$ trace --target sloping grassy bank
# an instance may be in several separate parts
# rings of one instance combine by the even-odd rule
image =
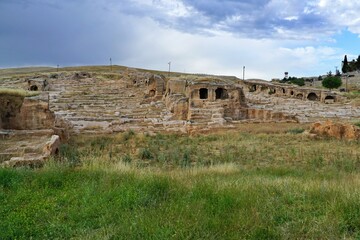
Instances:
[[[343,237],[352,238],[359,237],[360,227],[360,174],[334,174],[334,176],[298,171],[275,170],[271,169],[245,171],[232,168],[225,170],[220,167],[205,171],[182,171],[174,173],[152,173],[148,171],[133,170],[122,172],[97,171],[54,168],[36,171],[24,170],[0,170],[0,203],[0,238],[41,239],[68,238],[107,239],[113,237],[123,239],[271,239],[284,238],[292,239],[307,238],[338,239]]]
[[[312,140],[300,135],[287,134],[253,135],[241,133],[194,136],[160,135],[151,137],[128,132],[117,136],[107,137],[81,137],[63,147],[60,159],[49,162],[43,169],[34,170],[22,169],[0,169],[0,239],[45,239],[64,238],[87,239],[338,239],[342,238],[355,239],[360,237],[360,172],[359,143],[333,140]]]

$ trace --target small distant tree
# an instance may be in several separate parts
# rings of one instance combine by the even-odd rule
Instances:
[[[318,81],[322,81],[323,79],[321,75],[318,77]]]
[[[356,61],[356,69],[359,70],[360,70],[360,55],[359,55]]]
[[[332,89],[339,88],[342,84],[341,78],[337,76],[329,76],[325,77],[322,81],[322,86],[331,90]]]
[[[349,70],[349,66],[347,58],[347,55],[345,55],[344,58],[342,65],[342,71],[343,73],[347,73]]]
[[[304,86],[305,84],[305,82],[303,78],[291,77],[291,76],[287,78],[283,78],[280,82],[284,83],[288,83],[295,84],[300,86]]]
[[[332,76],[332,71],[330,70],[327,74],[328,77]]]
[[[290,81],[292,84],[295,84],[299,86],[304,86],[305,84],[305,82],[303,78],[295,78]]]
[[[340,71],[337,69],[336,70],[335,76],[336,76],[340,77],[341,75]]]
[[[357,63],[355,59],[352,60],[352,61],[347,64],[349,64],[348,68],[348,72],[356,71],[357,69],[356,63]]]

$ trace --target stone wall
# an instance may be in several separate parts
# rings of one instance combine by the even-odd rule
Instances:
[[[262,94],[270,96],[289,98],[294,98],[305,101],[317,101],[325,103],[331,103],[340,102],[344,100],[344,98],[335,92],[327,91],[329,90],[311,88],[301,87],[293,85],[280,84],[276,84],[268,82],[262,81],[242,81],[238,82],[243,86],[243,88],[246,93],[257,94]]]
[[[224,81],[220,79],[203,79],[173,79],[167,83],[167,87],[165,97],[164,99],[167,107],[173,114],[173,119],[191,121],[200,123],[203,122],[222,122],[226,119],[231,120],[237,120],[246,119],[246,106],[245,96],[240,86],[235,84]]]
[[[282,112],[278,112],[269,110],[261,109],[254,109],[251,108],[247,109],[247,115],[249,120],[262,121],[266,121],[285,122],[296,122],[298,121],[295,116],[290,115]]]

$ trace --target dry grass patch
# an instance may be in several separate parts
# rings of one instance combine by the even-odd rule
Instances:
[[[9,95],[13,96],[28,97],[39,95],[39,93],[38,92],[34,92],[26,91],[22,89],[3,88],[0,88],[0,95]]]

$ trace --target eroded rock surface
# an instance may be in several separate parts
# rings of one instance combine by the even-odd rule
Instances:
[[[360,128],[356,126],[350,124],[342,123],[338,123],[340,122],[335,123],[331,121],[327,121],[325,122],[317,122],[313,124],[310,130],[310,133],[322,137],[333,137],[338,139],[355,140],[359,140],[360,138]]]
[[[243,81],[233,77],[222,77],[189,75],[169,78],[159,74],[131,69],[127,69],[115,72],[72,72],[46,73],[23,77],[2,79],[0,83],[0,87],[18,88],[40,93],[36,97],[10,97],[0,93],[0,129],[27,130],[37,130],[41,132],[47,129],[53,133],[38,143],[34,143],[35,148],[27,147],[25,152],[16,155],[12,147],[0,151],[7,153],[10,158],[2,156],[7,161],[11,161],[14,166],[31,161],[40,162],[55,152],[60,141],[66,141],[71,135],[81,133],[113,133],[126,131],[130,129],[141,132],[153,133],[166,131],[190,133],[202,130],[209,131],[219,128],[235,128],[237,124],[252,122],[313,122],[326,119],[341,120],[360,119],[360,106],[353,105],[338,93],[320,89],[303,88],[290,85],[275,84],[262,81]],[[340,138],[358,139],[358,133],[349,127],[333,126],[326,132],[326,127],[322,128],[321,133]],[[11,136],[3,134],[3,140]]]

